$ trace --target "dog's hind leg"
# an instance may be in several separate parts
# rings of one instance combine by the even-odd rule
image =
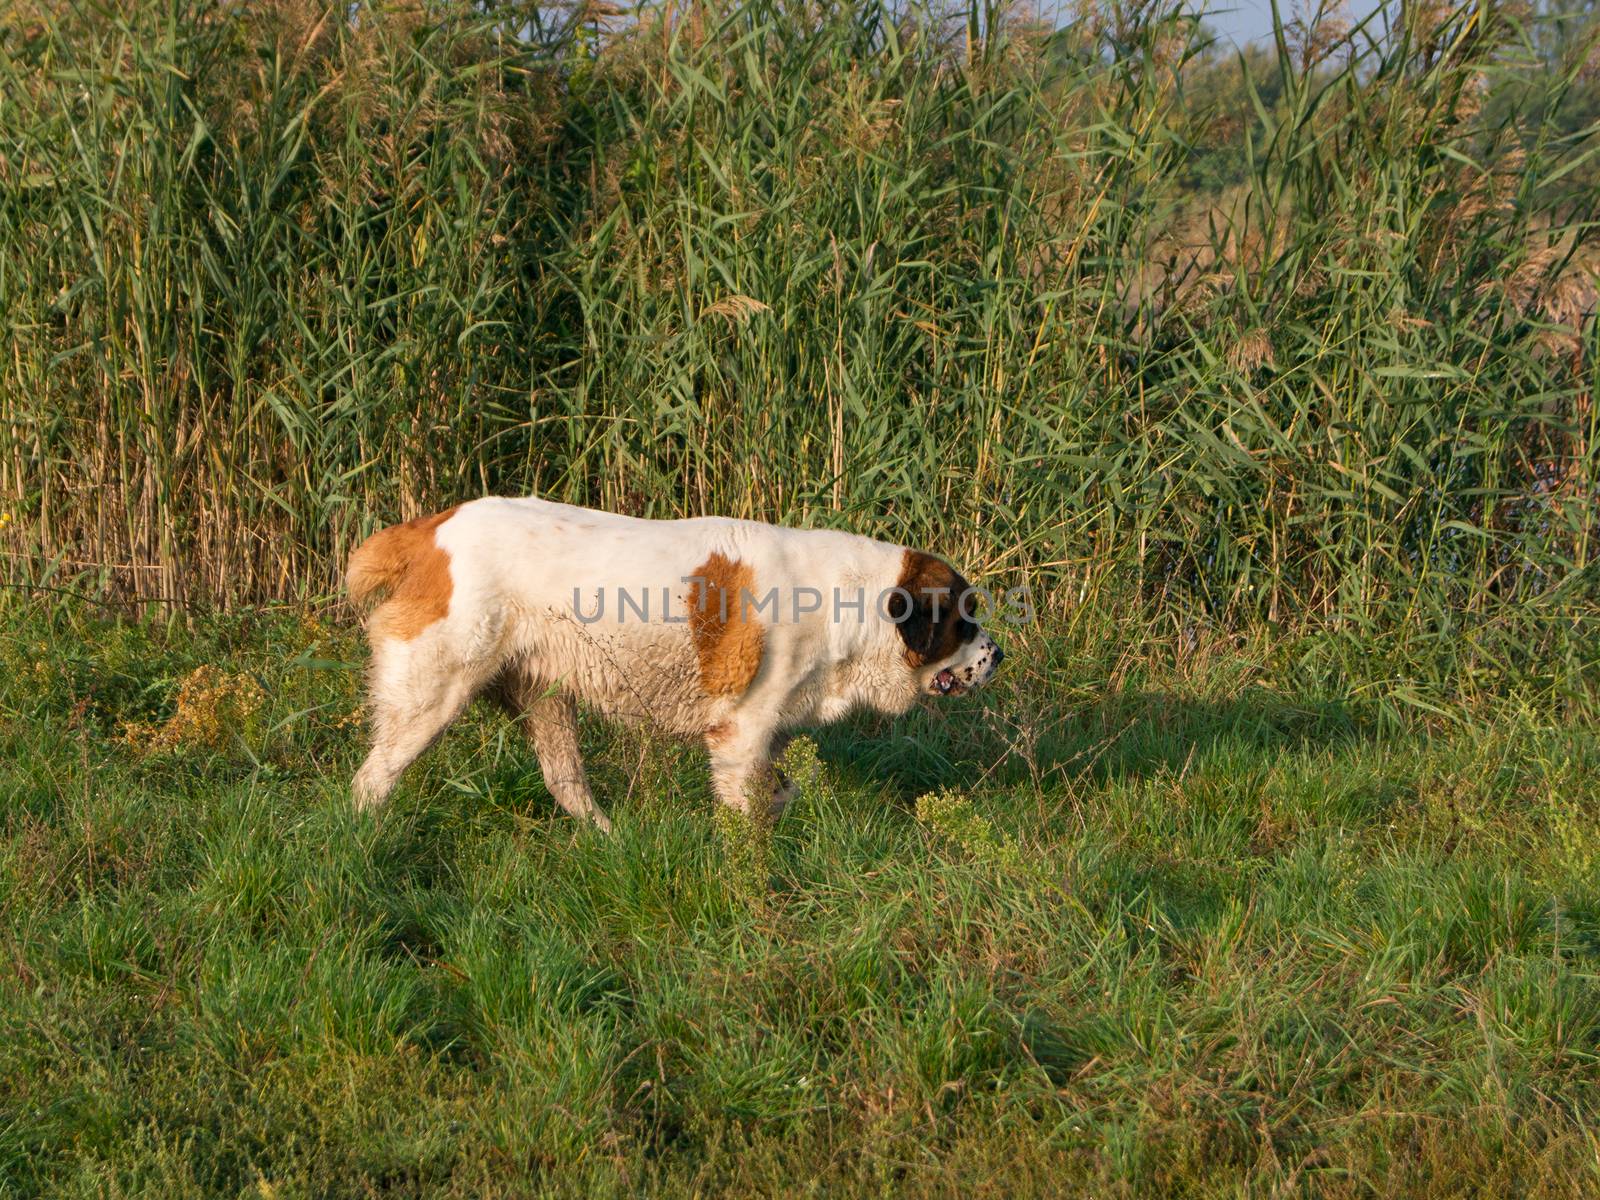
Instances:
[[[521,725],[535,752],[546,788],[562,809],[574,817],[591,821],[602,832],[611,832],[610,821],[594,800],[588,784],[578,741],[576,704],[571,697],[547,691],[535,680],[506,679],[496,688],[493,696]]]
[[[536,701],[523,712],[522,723],[533,745],[547,789],[564,810],[575,817],[588,819],[603,832],[610,833],[612,823],[594,801],[588,784],[578,743],[576,705],[569,696],[546,696]]]
[[[432,637],[410,642],[388,641],[374,643],[370,711],[372,747],[354,779],[351,787],[357,807],[366,811],[383,803],[405,769],[437,739],[482,688],[490,671],[485,665],[461,664],[445,653]]]

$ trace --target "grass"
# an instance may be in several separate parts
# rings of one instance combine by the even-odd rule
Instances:
[[[500,1],[0,0],[0,1040],[0,1194],[24,1196],[733,1195],[1579,1196],[1600,1193],[1600,658],[1596,118],[1594,39],[1539,6],[1405,4],[1355,30],[1281,23],[1275,48],[1223,61],[1168,2],[1090,5],[1053,29],[992,4],[705,2],[632,11]],[[498,489],[659,516],[707,512],[854,529],[947,554],[977,583],[1031,586],[1041,624],[1009,634],[1003,680],[984,696],[820,732],[792,764],[807,788],[769,837],[716,817],[699,754],[640,734],[587,728],[592,778],[617,827],[607,840],[559,815],[506,724],[476,713],[411,774],[378,821],[351,812],[360,651],[328,597],[353,542],[375,525]]]
[[[559,815],[508,725],[485,711],[466,720],[407,779],[380,820],[356,817],[344,790],[360,752],[353,642],[338,626],[283,608],[175,625],[111,619],[70,607],[7,615],[0,715],[0,1194],[64,1196],[745,1195],[1584,1196],[1600,1188],[1600,824],[1600,743],[1591,724],[1553,720],[1514,700],[1385,729],[1361,703],[1284,684],[1265,642],[1190,651],[1113,626],[1047,629],[1016,646],[993,690],[889,721],[857,720],[816,734],[820,764],[772,837],[767,894],[753,898],[718,837],[700,755],[638,734],[586,729],[597,793],[617,824],[608,840]]]

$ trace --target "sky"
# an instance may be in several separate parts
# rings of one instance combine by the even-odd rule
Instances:
[[[1270,0],[1211,0],[1206,22],[1220,34],[1242,45],[1270,36],[1272,25]],[[1347,9],[1349,18],[1354,24],[1380,7],[1380,0],[1350,0]],[[1294,0],[1280,0],[1280,12],[1287,21],[1296,11]]]

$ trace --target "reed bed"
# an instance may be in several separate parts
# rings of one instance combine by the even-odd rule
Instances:
[[[0,373],[0,536],[10,583],[199,606],[331,595],[349,546],[375,525],[487,492],[528,492],[657,517],[710,512],[853,528],[934,547],[985,579],[1032,583],[1045,611],[1065,618],[1086,602],[1124,607],[1182,638],[1269,624],[1322,639],[1308,671],[1397,673],[1453,691],[1515,676],[1574,695],[1595,665],[1595,171],[1582,100],[1596,85],[1581,38],[1556,53],[1498,5],[1407,6],[1404,25],[1285,18],[1270,52],[1221,56],[1187,12],[1158,3],[1087,10],[1048,24],[984,3],[956,12],[880,2],[550,9],[521,3],[151,0],[109,5],[59,1],[0,5],[0,299],[11,333]]]

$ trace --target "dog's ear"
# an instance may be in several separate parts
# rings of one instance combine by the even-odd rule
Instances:
[[[969,589],[968,583],[947,564],[932,555],[907,550],[903,559],[901,575],[885,606],[904,644],[906,660],[914,666],[948,657],[956,648],[960,601]]]
[[[887,609],[905,646],[906,658],[916,666],[926,662],[932,649],[936,631],[933,605],[928,603],[926,595],[898,590],[891,593]]]

